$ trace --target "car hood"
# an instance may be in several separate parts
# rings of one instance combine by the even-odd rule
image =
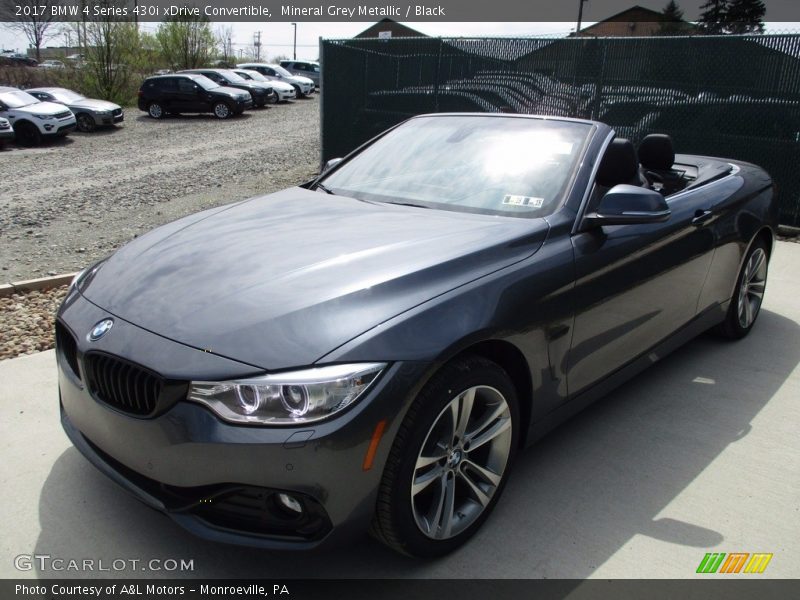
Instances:
[[[221,86],[211,90],[211,92],[222,93],[235,98],[240,96],[244,94],[248,94],[247,90],[231,87],[225,86]]]
[[[68,109],[62,104],[51,102],[41,102],[29,105],[13,110],[17,110],[40,115],[52,115],[64,112]]]
[[[267,82],[260,82],[272,87],[276,90],[288,92],[289,91],[294,91],[294,87],[291,84],[276,80],[274,80]]]
[[[292,189],[199,213],[161,227],[129,243],[107,260],[82,286],[83,296],[109,313],[175,341],[268,370],[310,365],[342,344],[385,321],[432,298],[531,255],[541,246],[548,229],[547,221],[467,214],[386,204],[376,204],[299,188]]]
[[[310,79],[306,77],[297,75],[292,75],[291,80],[297,83],[309,86],[313,84],[313,80]]]
[[[121,108],[119,105],[106,101],[98,99],[83,99],[69,104],[70,107],[81,108],[99,111],[112,111]]]

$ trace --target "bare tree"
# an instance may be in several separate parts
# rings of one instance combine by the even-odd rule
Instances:
[[[131,90],[138,78],[142,69],[145,54],[140,33],[135,23],[121,21],[112,17],[94,16],[82,23],[84,31],[84,50],[86,58],[85,65],[80,71],[84,79],[83,86],[85,90],[103,98],[122,103],[130,101]],[[126,0],[95,0],[98,4],[108,7],[120,5]]]
[[[222,59],[227,63],[235,63],[235,58],[232,47],[233,31],[233,26],[218,26],[215,31],[215,36],[217,44],[221,51]]]
[[[16,0],[12,3],[4,0],[0,5],[0,23],[8,29],[25,35],[30,45],[35,48],[36,59],[41,60],[41,47],[48,38],[58,34],[57,28],[50,28],[56,22],[50,8],[58,4],[57,0]]]

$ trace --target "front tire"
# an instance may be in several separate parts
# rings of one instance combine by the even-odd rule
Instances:
[[[519,433],[519,412],[515,388],[503,369],[489,360],[479,357],[467,357],[448,364],[432,378],[413,403],[400,427],[386,464],[370,533],[394,550],[411,556],[432,557],[447,554],[466,542],[481,526],[499,499],[517,448]]]
[[[42,136],[40,131],[34,124],[24,121],[20,121],[14,125],[15,137],[19,144],[25,147],[32,147],[40,145],[42,140]]]
[[[764,240],[759,239],[753,243],[747,254],[736,282],[736,287],[724,322],[719,326],[718,331],[723,336],[734,340],[743,338],[750,332],[759,314],[766,285],[768,270],[768,249]]]
[[[213,112],[215,116],[219,119],[226,119],[231,116],[233,112],[228,104],[222,101],[215,103],[213,108]]]
[[[84,113],[80,113],[76,116],[77,126],[78,130],[85,133],[89,133],[94,131],[97,127],[95,119],[91,115]]]

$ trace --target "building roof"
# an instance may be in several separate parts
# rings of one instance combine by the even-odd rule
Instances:
[[[662,23],[669,22],[662,12],[635,5],[590,26],[583,28],[579,32],[581,36],[599,36],[640,35],[654,35]],[[695,24],[685,21],[679,21],[688,34],[697,29]],[[639,23],[649,24],[647,26],[637,27]]]
[[[389,32],[389,37],[429,37],[429,36],[407,26],[397,22],[389,18],[384,18],[353,37],[358,38],[377,38],[382,36],[378,35],[383,32]]]

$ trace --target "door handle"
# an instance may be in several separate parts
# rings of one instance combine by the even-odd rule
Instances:
[[[713,210],[699,210],[695,212],[695,217],[691,220],[692,225],[699,226],[703,225],[713,217]]]

